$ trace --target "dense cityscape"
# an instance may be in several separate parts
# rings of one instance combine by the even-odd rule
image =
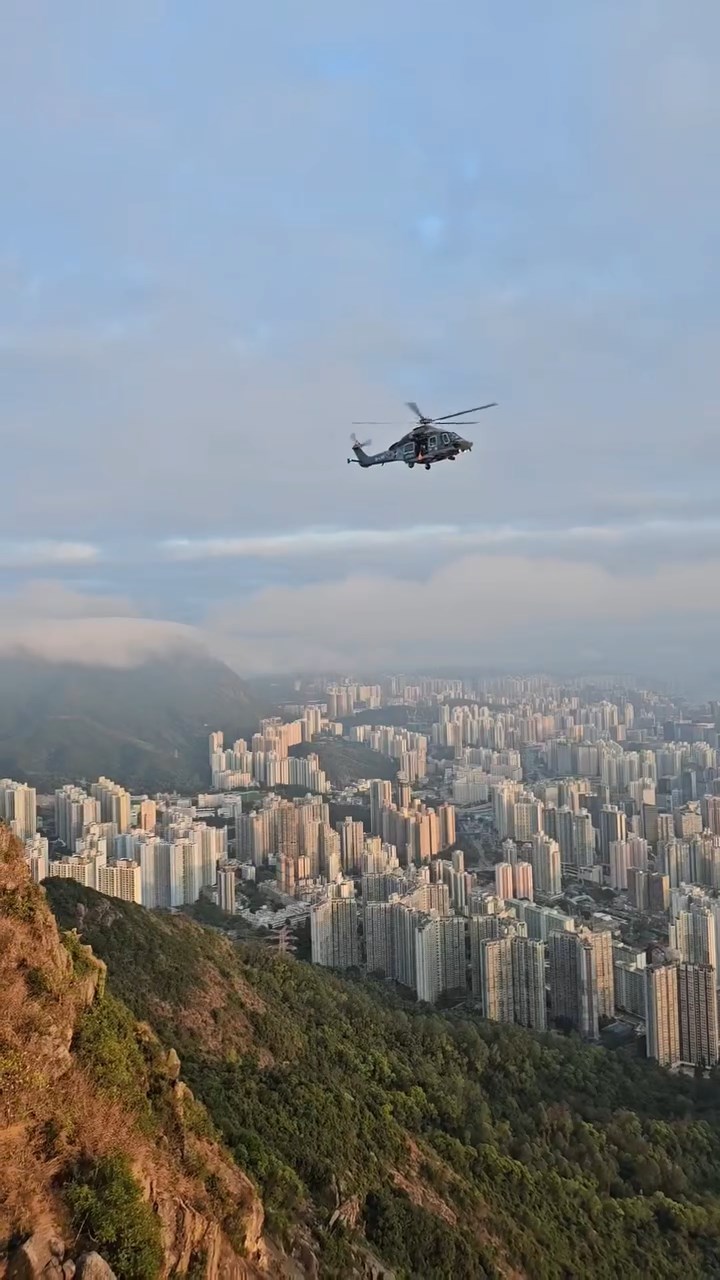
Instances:
[[[428,1004],[469,1002],[489,1020],[576,1032],[590,1041],[640,1045],[663,1066],[703,1069],[719,1061],[717,932],[720,921],[720,780],[717,704],[687,708],[656,692],[598,683],[559,685],[543,677],[487,682],[393,677],[375,684],[319,680],[298,685],[298,700],[262,722],[252,738],[226,745],[221,731],[209,733],[209,791],[196,796],[134,795],[104,776],[89,785],[66,784],[47,797],[11,779],[0,782],[0,813],[23,843],[34,881],[60,876],[151,909],[179,910],[209,899],[226,920],[236,915],[291,948],[295,930],[308,920],[312,963],[393,981],[406,994]],[[363,744],[393,776],[332,784],[319,757],[336,742]]]

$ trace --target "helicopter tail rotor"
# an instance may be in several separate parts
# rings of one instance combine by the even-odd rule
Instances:
[[[351,434],[351,438],[353,446],[362,449],[370,445],[373,442],[369,438],[363,441],[359,441],[356,436],[354,432]]]

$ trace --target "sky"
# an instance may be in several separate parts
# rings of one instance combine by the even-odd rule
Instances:
[[[301,668],[567,662],[720,680],[720,517],[718,513],[720,362],[720,93],[720,10],[714,0],[552,1],[394,0],[394,4],[223,0],[133,0],[99,6],[87,0],[5,0],[0,9],[0,427],[4,485],[0,516],[0,649],[22,643],[47,655],[116,662],[192,635],[245,674]],[[473,451],[428,472],[396,466],[367,471],[346,464],[354,419],[407,422],[406,398],[433,415],[497,400],[472,429]],[[379,449],[399,431],[371,429]]]

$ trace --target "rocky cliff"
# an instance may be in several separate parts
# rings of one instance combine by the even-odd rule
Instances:
[[[0,1274],[23,1278],[40,1275],[99,1277],[116,1274],[123,1280],[181,1275],[241,1280],[302,1274],[263,1237],[264,1211],[255,1187],[218,1142],[206,1113],[181,1079],[181,1062],[105,990],[105,966],[73,932],[61,934],[47,905],[44,889],[31,883],[19,846],[4,828],[0,831]]]

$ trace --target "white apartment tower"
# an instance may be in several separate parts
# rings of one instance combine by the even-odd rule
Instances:
[[[15,782],[9,779],[2,779],[0,783],[0,820],[6,823],[17,838],[23,842],[35,834],[37,827],[36,802],[36,790],[26,784]]]
[[[112,864],[98,867],[97,872],[97,890],[102,893],[129,902],[141,904],[142,898],[142,875],[140,866],[132,860],[120,860]]]

